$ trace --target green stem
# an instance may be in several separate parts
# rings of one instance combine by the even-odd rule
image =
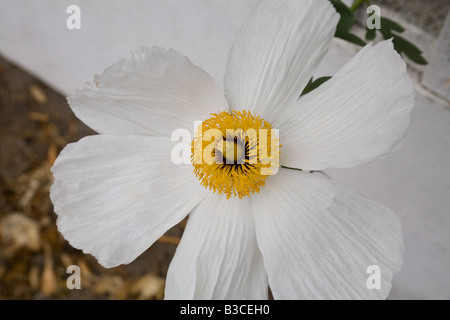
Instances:
[[[368,0],[355,0],[353,4],[350,8],[350,11],[353,13],[365,2]]]
[[[281,168],[292,170],[300,171],[304,171],[302,169],[294,168],[281,165]]]

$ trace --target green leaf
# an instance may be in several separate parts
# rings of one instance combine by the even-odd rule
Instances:
[[[371,41],[375,39],[376,35],[376,29],[367,29],[366,27],[366,33],[365,38],[367,41]]]
[[[314,90],[327,81],[333,77],[328,76],[326,77],[321,77],[314,80],[311,78],[307,85],[303,91],[301,95],[301,96],[306,94]]]
[[[387,40],[392,38],[395,50],[400,54],[404,53],[411,60],[418,64],[427,64],[427,62],[422,56],[422,51],[410,42],[394,33],[403,33],[406,29],[393,20],[381,16],[381,29],[379,30],[383,37],[383,38]],[[364,0],[355,0],[351,9],[340,0],[329,0],[341,17],[336,29],[335,37],[337,37],[360,46],[365,46],[366,42],[357,36],[349,32],[355,22],[353,12],[365,2]],[[376,29],[371,30],[366,29],[365,39],[369,41],[374,40],[376,36]],[[310,88],[316,82],[310,81],[306,87],[302,95],[315,89],[317,87]]]
[[[384,30],[397,31],[395,32],[401,33],[405,31],[405,30],[402,26],[395,22],[387,18],[383,17],[382,16],[380,20],[381,24],[381,29]]]
[[[413,61],[418,64],[425,65],[429,63],[422,57],[422,51],[410,42],[403,38],[397,35],[393,35],[393,44],[395,49],[399,54],[404,53],[407,57]]]
[[[362,40],[362,39],[355,35],[350,33],[346,33],[348,34],[345,34],[338,37],[340,38],[347,41],[360,46],[364,47],[366,44],[366,42]]]
[[[348,7],[340,0],[330,0],[330,1],[336,10],[340,15],[341,17],[339,22],[338,23],[336,32],[343,33],[345,33],[349,31],[354,24],[355,20],[352,12],[349,7]]]
[[[395,22],[389,19],[385,18],[381,18],[381,27],[380,32],[385,40],[393,38],[394,49],[400,54],[404,53],[407,57],[413,61],[418,64],[424,65],[429,63],[422,57],[422,51],[410,42],[402,37],[398,35],[393,33],[393,31],[400,33],[404,32],[405,30],[402,26]]]
[[[353,25],[354,25],[355,21],[353,13],[347,5],[340,0],[329,0],[332,4],[341,17],[336,29],[335,37],[337,37],[350,42],[361,46],[365,46],[366,44],[362,39],[351,33],[349,31]]]

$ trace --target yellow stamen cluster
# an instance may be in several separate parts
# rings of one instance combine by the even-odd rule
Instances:
[[[241,198],[248,196],[255,192],[259,193],[261,187],[265,185],[265,179],[273,173],[273,168],[279,166],[279,140],[271,126],[268,122],[246,111],[224,111],[213,115],[201,124],[195,133],[192,143],[192,154],[191,158],[194,168],[194,173],[205,187],[219,194],[226,194],[228,200],[232,195]]]

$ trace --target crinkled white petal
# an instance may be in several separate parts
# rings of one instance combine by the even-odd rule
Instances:
[[[189,216],[188,223],[174,257],[169,268],[166,284],[165,299],[267,299],[268,293],[267,275],[263,267],[261,254],[257,246],[256,241],[251,200],[247,198],[242,199],[234,198],[227,200],[225,196],[219,196],[212,193],[196,207]]]
[[[58,217],[57,221],[58,229],[71,245],[95,256],[104,267],[112,267],[131,262],[169,229],[184,218],[206,193],[193,174],[191,165],[174,165],[171,160],[171,144],[169,138],[162,138],[135,136],[107,136],[99,135],[85,138],[76,143],[70,144],[61,152],[52,169],[55,180],[50,192],[55,211]]]
[[[269,284],[275,299],[385,299],[390,291],[392,276],[401,268],[403,246],[400,223],[396,215],[380,204],[366,199],[353,190],[339,186],[319,175],[281,169],[278,174],[268,179],[265,187],[252,197],[254,208],[257,239],[269,278]],[[377,282],[372,269],[367,273],[369,267],[374,265],[380,267],[380,288],[376,289]]]
[[[225,78],[225,92],[231,108],[235,110],[248,110],[257,114],[269,122],[276,118],[277,114],[297,100],[331,44],[339,17],[329,1],[323,0],[262,0],[248,17],[229,55]]]
[[[76,116],[93,129],[101,134],[160,136],[169,137],[174,130],[180,128],[194,131],[194,121],[199,121],[208,118],[210,113],[229,109],[222,91],[213,78],[187,58],[175,50],[153,47],[151,48],[141,48],[133,52],[129,56],[106,69],[102,75],[95,77],[93,83],[89,83],[75,95],[68,98],[69,104]]]
[[[368,44],[330,80],[317,89],[301,98],[296,104],[291,107],[284,117],[273,123],[274,128],[280,128],[280,139],[283,146],[281,163],[286,166],[304,169],[320,170],[331,167],[344,168],[356,166],[388,155],[396,151],[408,128],[415,95],[413,84],[406,72],[406,64],[395,51],[391,41],[384,41],[374,46]]]

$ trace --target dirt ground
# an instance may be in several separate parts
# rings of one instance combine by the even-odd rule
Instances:
[[[50,168],[56,157],[66,144],[95,133],[77,119],[68,106],[65,98],[32,76],[0,57],[0,257],[0,299],[163,299],[164,281],[168,266],[174,253],[183,229],[183,223],[175,227],[131,264],[110,269],[103,268],[93,257],[71,247],[58,231],[55,223],[56,217],[49,196],[49,189],[52,183]],[[68,278],[67,267],[74,264],[81,268],[81,289],[68,289],[66,283]]]

